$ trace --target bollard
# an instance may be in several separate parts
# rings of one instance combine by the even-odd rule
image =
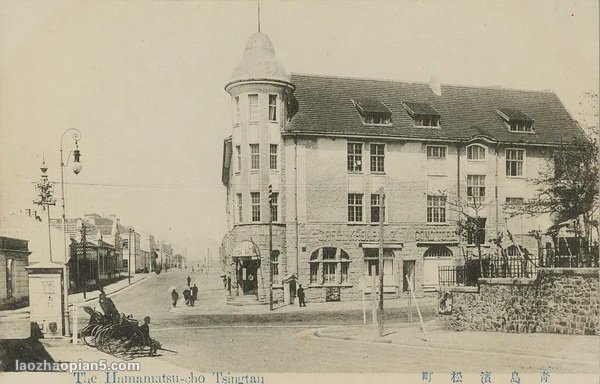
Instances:
[[[73,325],[72,332],[72,344],[75,345],[78,343],[78,307],[76,303],[74,303],[72,307]]]

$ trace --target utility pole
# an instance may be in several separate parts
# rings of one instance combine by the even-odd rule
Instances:
[[[270,271],[269,276],[269,307],[270,311],[274,311],[273,300],[273,266],[272,264],[273,258],[272,229],[273,217],[273,211],[272,213],[273,205],[273,199],[272,186],[270,183],[268,187],[269,209],[269,267]]]
[[[86,298],[87,284],[87,279],[86,256],[86,250],[87,246],[86,229],[85,222],[82,222],[81,235],[81,242],[83,246],[82,252],[83,256],[82,273],[83,281],[82,285],[83,289],[83,293],[84,299]],[[78,263],[79,265],[79,260]]]
[[[131,257],[132,239],[132,235],[133,229],[131,226],[129,229],[129,239],[128,244],[129,252],[128,271],[128,283],[130,286],[131,282]]]
[[[164,267],[163,255],[162,248],[162,241],[159,241],[159,245],[160,257],[161,271]]]
[[[377,314],[378,329],[378,333],[379,337],[383,337],[383,304],[384,270],[384,262],[383,255],[384,249],[383,245],[384,227],[384,202],[385,196],[383,186],[379,190],[379,204],[380,202],[379,211],[379,263],[379,304]]]

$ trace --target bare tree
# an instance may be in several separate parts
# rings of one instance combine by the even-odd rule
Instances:
[[[598,93],[594,92],[585,92],[579,97],[578,108],[576,112],[575,117],[581,127],[584,131],[592,140],[596,140],[600,139],[600,133],[598,125],[599,111],[599,104]]]
[[[564,144],[552,149],[546,165],[540,172],[537,178],[531,180],[537,187],[536,196],[525,203],[520,209],[525,212],[531,214],[549,213],[553,214],[556,223],[572,220],[576,223],[575,228],[577,232],[583,220],[585,237],[590,241],[593,227],[597,227],[597,220],[592,220],[598,209],[598,195],[599,191],[598,180],[598,162],[599,150],[597,142],[593,140],[579,140],[569,144]],[[509,213],[512,208],[508,207]]]
[[[480,276],[483,276],[482,251],[481,246],[485,241],[485,225],[486,221],[482,213],[493,201],[485,201],[485,197],[476,191],[469,189],[472,187],[467,187],[467,199],[464,198],[460,195],[448,200],[448,205],[450,209],[458,213],[458,217],[456,223],[456,233],[463,238],[468,239],[468,242],[474,244],[477,248],[477,255],[479,262],[479,268]]]

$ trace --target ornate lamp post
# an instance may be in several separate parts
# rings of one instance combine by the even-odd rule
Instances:
[[[43,172],[40,179],[35,185],[36,189],[38,193],[38,199],[34,200],[33,203],[42,207],[42,209],[47,211],[48,228],[49,250],[50,261],[53,262],[52,257],[52,246],[50,224],[50,206],[56,204],[56,201],[53,197],[53,185],[49,182],[47,172],[48,168],[46,165],[44,160],[42,165],[39,169]]]
[[[64,169],[68,164],[71,153],[70,151],[65,163],[63,152],[63,141],[66,134],[70,133],[75,143],[75,149],[73,152],[73,171],[76,175],[80,173],[82,166],[80,159],[81,155],[78,146],[78,142],[81,138],[81,132],[75,128],[71,128],[62,133],[60,144],[60,157],[61,179],[61,189],[62,211],[63,231],[65,252],[64,271],[65,275],[64,282],[64,309],[65,317],[68,318],[68,286],[69,288],[68,275],[69,247],[67,245],[67,233],[66,210],[64,175]],[[69,335],[69,326],[68,321],[65,321],[65,334]],[[84,291],[84,299],[85,297],[85,289]]]
[[[41,178],[35,185],[37,193],[37,198],[32,202],[41,206],[43,210],[47,211],[49,250],[49,256],[50,262],[36,264],[26,267],[29,276],[29,287],[43,287],[48,290],[42,295],[34,295],[30,297],[30,318],[32,323],[37,323],[42,333],[48,335],[57,336],[64,332],[65,326],[68,322],[64,312],[65,306],[61,304],[63,297],[61,292],[61,277],[64,281],[64,268],[62,263],[55,263],[52,257],[52,243],[50,219],[50,206],[57,204],[53,196],[53,187],[46,173],[48,169],[44,161],[41,168],[42,173]]]

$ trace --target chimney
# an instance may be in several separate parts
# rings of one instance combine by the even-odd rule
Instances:
[[[431,89],[436,95],[441,96],[442,92],[441,91],[441,84],[437,76],[432,76],[430,80],[429,85]]]

